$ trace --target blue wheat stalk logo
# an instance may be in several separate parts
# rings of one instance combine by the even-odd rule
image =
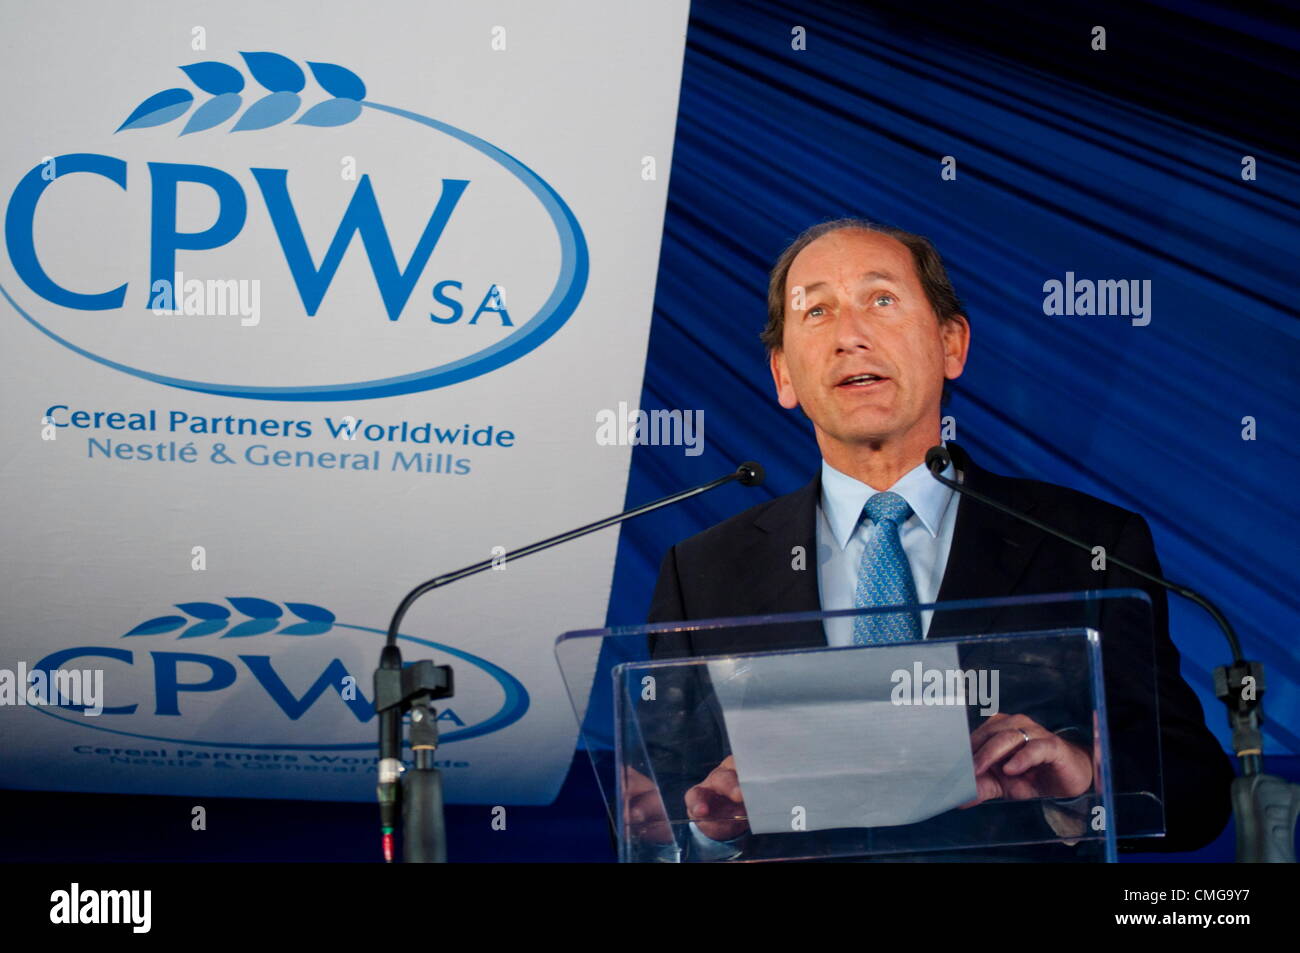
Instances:
[[[265,129],[287,121],[297,113],[303,102],[300,95],[307,83],[306,75],[299,65],[285,56],[270,52],[240,52],[250,74],[269,93],[251,102],[231,128],[229,132]],[[179,67],[199,90],[211,97],[196,108],[180,132],[181,136],[214,128],[227,121],[241,109],[246,82],[245,77],[237,68],[218,61],[205,61]],[[331,97],[312,106],[295,120],[295,124],[322,127],[340,126],[358,119],[366,92],[365,84],[355,73],[338,65],[308,61],[307,65],[319,86]],[[150,96],[133,111],[116,131],[161,126],[184,116],[196,102],[195,94],[187,88],[175,87]]]
[[[331,630],[336,619],[333,613],[321,607],[301,602],[286,602],[282,605],[259,598],[247,597],[227,597],[227,602],[247,620],[232,619],[232,611],[221,604],[206,602],[187,602],[175,606],[187,615],[168,615],[145,621],[122,637],[159,635],[187,627],[175,637],[185,639],[216,634],[234,623],[220,638],[250,637],[270,633],[284,621],[292,623],[279,630],[278,634],[300,636],[319,635]],[[286,609],[302,622],[284,618]]]

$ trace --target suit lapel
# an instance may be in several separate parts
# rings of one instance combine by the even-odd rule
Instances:
[[[796,492],[780,498],[756,518],[754,525],[762,533],[761,544],[766,551],[760,558],[765,569],[756,602],[764,612],[820,611],[816,530],[817,508],[820,495],[820,471],[812,481]],[[796,546],[803,547],[803,569],[795,569]]]
[[[938,602],[1005,597],[1014,594],[1042,540],[1043,533],[970,497],[959,497],[957,519],[943,579],[937,598]],[[1016,497],[1010,480],[977,467],[957,444],[949,443],[948,447],[954,463],[961,472],[963,485],[1023,512],[1031,512],[1031,501]],[[940,615],[933,618],[928,638],[970,634],[980,634],[990,630],[1003,610],[997,609],[965,610],[956,615]]]
[[[751,564],[762,568],[751,580],[753,613],[759,615],[820,611],[816,529],[817,509],[820,493],[820,470],[811,482],[796,492],[780,498],[756,517],[753,525],[756,532],[750,536],[757,551],[752,554]],[[733,633],[739,647],[750,649],[821,647],[826,644],[825,630],[820,621],[762,625]],[[803,548],[800,562],[796,547]]]

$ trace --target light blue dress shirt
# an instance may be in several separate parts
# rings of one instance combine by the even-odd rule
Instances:
[[[820,498],[817,513],[816,540],[820,602],[823,610],[854,608],[862,553],[877,528],[863,513],[866,502],[879,491],[831,467],[823,459]],[[959,504],[956,492],[935,480],[922,462],[887,489],[902,496],[913,510],[900,529],[900,539],[912,573],[920,604],[936,602],[951,547]],[[718,842],[707,837],[691,822],[690,826],[698,857],[710,860],[723,860],[738,853],[743,837],[734,842]],[[828,646],[853,646],[853,615],[824,620]],[[922,612],[922,636],[928,634],[932,610]],[[955,480],[956,468],[950,463],[942,475]]]
[[[821,496],[817,516],[817,558],[821,609],[854,609],[861,557],[867,544],[879,528],[862,514],[866,502],[879,491],[837,470],[823,460]],[[913,510],[900,529],[900,539],[913,576],[920,604],[936,602],[951,547],[959,502],[956,492],[938,482],[922,463],[899,479],[889,490],[903,497]],[[824,626],[830,646],[853,645],[853,616],[825,620]],[[932,611],[922,612],[922,635],[928,634]],[[942,475],[955,480],[955,467],[950,463]]]

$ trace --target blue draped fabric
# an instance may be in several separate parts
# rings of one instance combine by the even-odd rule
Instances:
[[[623,526],[607,623],[643,622],[660,561],[668,546],[768,497],[794,490],[812,477],[821,459],[807,419],[778,407],[758,334],[764,322],[767,268],[801,228],[826,218],[857,215],[926,235],[937,244],[972,321],[972,354],[949,405],[959,440],[986,469],[1072,486],[1147,516],[1166,575],[1204,591],[1235,622],[1247,655],[1267,663],[1267,751],[1300,753],[1297,641],[1300,496],[1295,490],[1298,338],[1295,272],[1300,239],[1300,167],[1284,130],[1297,86],[1297,33],[1212,4],[1132,4],[1120,12],[1066,4],[1056,7],[806,4],[696,2],[692,9],[662,252],[641,407],[704,410],[705,453],[691,458],[680,447],[638,446],[633,453],[627,500],[630,506],[712,477],[751,457],[766,465],[769,480],[760,490],[730,487]],[[1151,322],[1137,327],[1125,316],[1045,315],[1044,282],[1076,278],[1151,280]],[[1203,611],[1171,595],[1171,630],[1211,727],[1227,747],[1224,708],[1212,695],[1212,669],[1229,660],[1226,642]],[[1090,49],[1092,25],[1108,25],[1107,51]],[[956,159],[956,180],[939,176],[944,156]],[[1257,161],[1257,180],[1240,176],[1247,154]],[[806,29],[806,50],[791,49],[794,27]],[[1242,439],[1247,416],[1255,420],[1256,440]]]

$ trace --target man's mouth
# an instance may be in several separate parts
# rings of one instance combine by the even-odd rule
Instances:
[[[888,380],[888,378],[870,373],[863,373],[844,377],[837,385],[837,387],[851,389],[862,389],[876,386],[883,382]]]

